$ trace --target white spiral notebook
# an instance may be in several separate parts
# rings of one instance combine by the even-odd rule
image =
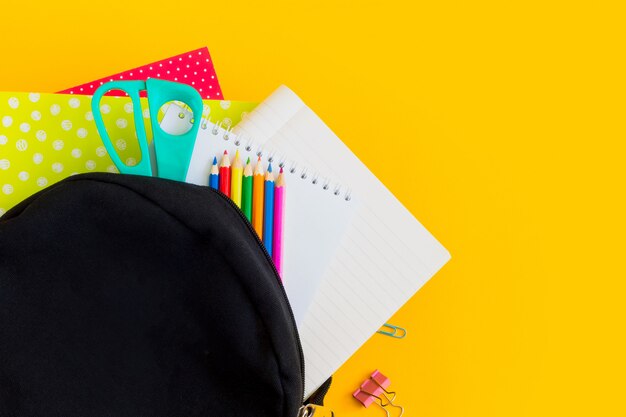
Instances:
[[[304,162],[308,167],[316,167],[313,173],[304,168],[299,180],[308,182],[317,177],[331,178],[340,184],[341,189],[358,197],[359,203],[349,225],[342,229],[342,236],[326,266],[322,282],[299,328],[305,356],[305,390],[307,397],[334,372],[431,277],[450,259],[449,253],[413,216],[301,99],[286,87],[282,86],[248,115],[234,130],[241,137],[253,137],[260,145],[271,144],[272,148],[280,150],[283,158]],[[304,235],[300,239],[310,244],[313,252],[324,243],[311,241]]]
[[[249,138],[236,135],[231,131],[209,121],[209,107],[205,106],[205,112],[197,138],[187,176],[186,182],[207,186],[212,161],[214,157],[220,159],[225,149],[232,159],[238,149],[244,165],[248,157],[255,162],[260,154],[265,168],[268,162],[273,162],[275,173],[282,164],[286,172],[284,255],[282,278],[297,324],[300,326],[324,274],[358,206],[358,200],[336,184],[320,177],[315,178],[315,183],[301,178],[302,173],[310,171],[302,165],[275,151],[270,140],[262,145]],[[168,108],[160,125],[163,130],[172,134],[182,134],[191,128],[192,115],[186,108],[172,104]]]

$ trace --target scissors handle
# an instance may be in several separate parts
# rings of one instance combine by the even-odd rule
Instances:
[[[203,104],[200,94],[192,87],[188,85],[154,78],[150,78],[146,82],[154,142],[158,173],[158,177],[181,181],[185,181],[202,118]],[[192,126],[190,130],[180,135],[172,135],[162,130],[157,119],[160,108],[165,104],[172,101],[181,101],[190,107],[193,114]]]
[[[96,90],[92,99],[92,110],[98,131],[109,154],[121,173],[149,176],[156,174],[160,177],[180,181],[185,181],[201,120],[203,107],[202,99],[198,92],[192,87],[187,85],[153,78],[149,78],[145,81],[113,81],[105,83]],[[134,166],[128,166],[119,157],[105,127],[100,109],[100,102],[105,93],[113,89],[121,90],[127,93],[131,98],[133,105],[134,121],[141,153],[141,161]],[[162,130],[158,122],[158,112],[162,106],[171,101],[182,101],[191,108],[193,115],[193,124],[190,130],[180,135],[172,135]],[[152,129],[157,172],[153,172],[148,144],[141,107],[140,94],[143,89],[147,91],[151,125]]]
[[[146,89],[146,81],[135,80],[133,81],[114,81],[108,82],[100,86],[94,93],[91,104],[92,108],[92,112],[97,129],[104,145],[109,155],[120,172],[126,174],[149,176],[153,176],[149,153],[148,143],[141,111],[141,106],[139,92]],[[119,156],[111,140],[103,121],[100,105],[102,98],[107,92],[112,90],[121,90],[127,93],[130,97],[132,101],[134,112],[134,122],[141,154],[141,159],[136,165],[132,166],[126,165]]]

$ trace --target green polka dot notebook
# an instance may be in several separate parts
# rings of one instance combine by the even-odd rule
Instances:
[[[27,93],[2,93],[0,95],[0,215],[34,193],[73,174],[89,172],[118,172],[101,141],[96,128],[91,110],[91,96]],[[103,97],[101,110],[108,131],[121,158],[130,166],[141,159],[133,117],[133,105],[128,97]],[[213,122],[221,122],[224,127],[234,126],[257,105],[247,102],[205,100],[204,115],[210,117]],[[146,131],[151,137],[147,100],[142,98],[142,106]]]

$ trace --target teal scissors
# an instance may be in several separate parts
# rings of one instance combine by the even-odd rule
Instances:
[[[105,147],[120,173],[148,176],[156,176],[173,180],[184,181],[186,177],[201,120],[203,105],[202,99],[198,92],[191,86],[159,79],[150,78],[145,81],[111,81],[100,86],[96,91],[92,99],[92,111],[97,128]],[[130,96],[133,104],[134,121],[141,153],[141,161],[133,166],[126,165],[120,158],[114,147],[104,124],[100,108],[100,103],[103,96],[110,90],[122,90]],[[158,124],[157,117],[159,109],[166,103],[172,101],[181,101],[187,104],[193,112],[193,125],[189,131],[181,135],[172,135],[164,132]],[[153,132],[154,160],[152,160],[142,114],[140,99],[140,91],[147,91],[151,127]],[[155,166],[157,172],[153,172]]]

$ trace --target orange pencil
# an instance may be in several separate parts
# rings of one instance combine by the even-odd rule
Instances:
[[[231,171],[230,160],[227,151],[224,151],[224,153],[220,167],[219,172],[219,190],[227,196],[230,197],[231,191]]]
[[[259,157],[254,171],[253,180],[253,189],[252,220],[252,224],[260,239],[263,239],[264,206],[264,191],[265,183],[264,174],[261,157]]]

